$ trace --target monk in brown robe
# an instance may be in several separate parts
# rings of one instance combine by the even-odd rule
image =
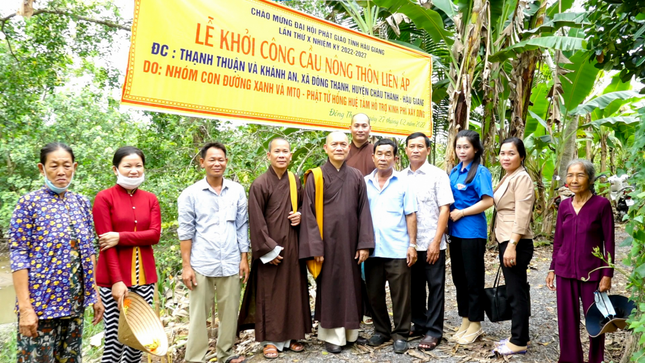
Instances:
[[[352,141],[350,147],[349,155],[346,161],[347,165],[358,169],[365,176],[371,173],[375,168],[372,158],[374,148],[372,143],[369,142],[369,140],[371,129],[369,116],[363,113],[358,113],[353,116],[351,120],[350,130],[352,135]]]
[[[376,168],[372,158],[374,149],[373,144],[369,142],[371,126],[369,117],[363,113],[359,113],[352,116],[351,123],[349,128],[352,136],[352,140],[350,147],[349,155],[346,161],[347,165],[357,169],[365,176],[371,173]],[[363,305],[363,317],[362,319],[365,324],[373,324],[372,313],[373,313],[367,291],[365,281],[361,278],[361,289]]]
[[[289,143],[285,139],[277,138],[270,142],[267,156],[271,164],[267,171],[256,179],[250,187],[248,208],[250,223],[252,254],[253,260],[250,279],[245,291],[238,322],[238,331],[255,328],[255,339],[263,344],[263,355],[269,359],[278,358],[278,352],[287,349],[297,352],[303,351],[305,346],[297,341],[305,338],[305,334],[311,332],[311,319],[305,262],[299,259],[298,231],[302,215],[297,211],[292,211],[290,184],[287,168],[292,156]],[[294,174],[297,187],[298,205],[302,204],[302,190],[300,181]]]
[[[302,209],[302,217],[300,233],[300,259],[314,259],[323,265],[317,280],[317,291],[315,309],[315,319],[319,321],[318,339],[325,342],[325,349],[331,353],[340,353],[342,346],[351,343],[366,344],[366,339],[358,336],[362,314],[362,306],[360,284],[361,279],[359,266],[369,255],[374,246],[373,228],[365,182],[360,171],[345,164],[349,149],[349,141],[343,132],[333,132],[328,135],[324,148],[329,158],[322,168],[323,180],[323,239],[316,221],[314,176],[309,177],[306,183]]]

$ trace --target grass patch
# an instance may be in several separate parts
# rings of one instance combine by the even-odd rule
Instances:
[[[16,337],[17,329],[15,324],[8,324],[6,328],[3,327],[2,331],[0,333],[0,362],[16,362],[17,342]]]
[[[84,318],[83,339],[82,348],[83,356],[83,360],[89,362],[99,362],[101,358],[103,352],[103,348],[104,338],[100,347],[94,347],[90,346],[90,338],[95,335],[103,331],[104,331],[104,326],[103,321],[99,322],[97,325],[93,325],[92,322],[94,312],[92,307],[88,307],[85,311]]]

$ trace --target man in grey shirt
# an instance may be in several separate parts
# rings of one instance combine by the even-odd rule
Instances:
[[[228,160],[225,146],[216,142],[207,144],[200,150],[200,164],[205,169],[206,177],[185,189],[178,199],[179,222],[178,235],[181,242],[182,269],[182,280],[190,291],[189,332],[185,356],[185,362],[203,362],[208,346],[208,335],[206,323],[216,293],[218,314],[220,322],[217,343],[217,358],[218,362],[235,363],[244,362],[244,357],[233,356],[233,347],[235,340],[237,319],[241,289],[240,278],[246,283],[249,273],[247,254],[249,248],[247,200],[244,189],[240,184],[223,178]]]

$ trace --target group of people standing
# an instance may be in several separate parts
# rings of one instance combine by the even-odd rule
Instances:
[[[228,160],[225,144],[208,142],[200,151],[200,163],[206,177],[185,189],[178,198],[182,280],[190,291],[189,328],[185,362],[203,362],[208,349],[207,318],[216,300],[219,322],[217,345],[217,361],[239,363],[245,359],[234,354],[235,335],[244,329],[255,329],[255,339],[262,343],[264,358],[273,359],[283,350],[303,352],[305,335],[312,331],[306,265],[317,266],[314,318],[318,323],[318,336],[329,353],[340,353],[345,345],[358,344],[381,345],[393,339],[393,352],[405,353],[410,338],[420,336],[419,349],[432,350],[442,341],[444,330],[445,263],[448,245],[461,325],[450,339],[462,345],[472,344],[483,334],[485,254],[487,235],[486,209],[495,206],[494,232],[513,316],[510,337],[497,343],[494,352],[499,355],[525,354],[529,345],[530,294],[526,271],[534,253],[530,226],[535,186],[523,165],[527,153],[520,138],[503,139],[498,159],[506,174],[494,189],[490,171],[481,164],[483,149],[476,131],[460,131],[453,146],[460,163],[448,174],[427,162],[431,140],[421,132],[407,136],[404,149],[411,165],[401,171],[394,170],[399,158],[398,144],[386,138],[370,144],[370,120],[366,114],[356,114],[350,126],[352,141],[342,132],[330,132],[323,147],[329,158],[321,167],[306,173],[304,182],[288,170],[292,155],[289,142],[279,137],[270,141],[267,156],[271,166],[251,184],[248,199],[242,185],[224,177]],[[10,224],[11,261],[19,314],[18,362],[80,361],[83,310],[92,304],[95,324],[104,318],[106,331],[103,362],[140,362],[142,353],[117,341],[119,302],[132,291],[151,301],[157,279],[152,246],[159,242],[161,226],[160,206],[154,194],[138,189],[144,179],[145,158],[141,150],[129,146],[118,149],[112,161],[117,185],[98,193],[92,209],[88,199],[67,190],[77,167],[71,147],[56,142],[42,148],[38,166],[45,179],[45,186],[20,198]],[[593,292],[610,290],[612,271],[592,256],[594,246],[613,258],[614,248],[613,219],[609,202],[593,193],[594,166],[586,160],[576,160],[567,167],[567,183],[576,196],[561,203],[555,232],[552,268],[547,277],[547,288],[557,291],[560,347],[575,345],[575,349],[561,349],[561,362],[583,362],[579,331],[579,299],[585,310],[593,301]],[[591,339],[590,363],[603,360],[604,336]],[[360,322],[367,313],[374,321],[374,334],[368,338],[359,336]],[[386,282],[392,299],[392,326],[386,303]],[[93,243],[96,231],[100,253],[97,261]],[[240,310],[241,282],[247,283]]]

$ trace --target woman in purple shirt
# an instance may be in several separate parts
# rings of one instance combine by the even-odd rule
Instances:
[[[40,161],[38,168],[43,178],[44,185],[39,189],[26,194],[19,199],[10,222],[10,251],[14,285],[16,291],[18,319],[17,350],[17,362],[80,362],[82,358],[82,340],[85,309],[92,305],[95,325],[101,321],[104,309],[98,294],[94,277],[95,264],[94,233],[90,203],[87,198],[69,190],[78,164],[71,148],[63,143],[56,142],[45,145],[40,151]]]
[[[576,159],[568,164],[566,178],[569,189],[575,193],[574,197],[564,200],[560,205],[557,218],[551,267],[546,279],[547,288],[557,292],[557,303],[560,346],[560,362],[584,363],[583,354],[580,338],[580,325],[579,302],[581,298],[584,312],[594,301],[594,291],[604,292],[610,290],[613,271],[604,261],[592,255],[594,249],[598,246],[607,260],[614,259],[614,225],[612,209],[609,201],[605,198],[595,195],[593,188],[595,172],[593,164],[583,159]],[[590,337],[589,363],[603,362],[604,350],[604,335],[594,338]]]

